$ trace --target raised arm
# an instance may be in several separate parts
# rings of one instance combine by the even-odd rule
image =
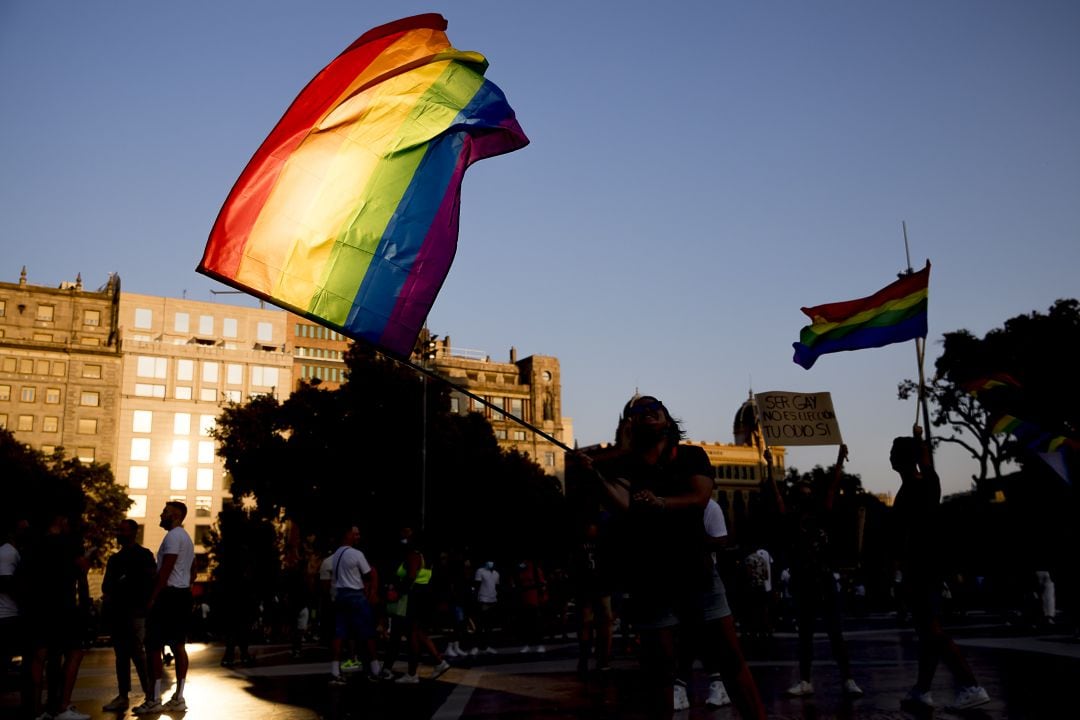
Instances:
[[[763,455],[766,464],[765,481],[768,487],[768,491],[772,496],[779,515],[784,515],[786,511],[784,500],[773,474],[773,460],[770,448],[765,448]]]
[[[844,444],[840,444],[836,462],[834,466],[833,475],[827,488],[823,504],[825,511],[831,511],[833,507],[836,495],[838,491],[843,471],[843,467],[848,455],[848,447]]]

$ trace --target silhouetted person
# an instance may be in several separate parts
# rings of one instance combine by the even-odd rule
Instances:
[[[921,427],[916,426],[912,435],[894,438],[890,454],[890,464],[902,479],[891,512],[895,528],[896,556],[898,567],[902,573],[902,593],[919,640],[918,677],[904,704],[931,708],[935,706],[930,691],[939,661],[946,664],[960,687],[952,707],[958,709],[973,707],[989,701],[989,696],[979,684],[959,649],[941,626],[941,606],[942,568],[938,565],[941,551],[939,507],[941,492],[940,480],[933,467],[929,444],[922,439]]]
[[[811,678],[814,626],[819,616],[823,619],[833,654],[843,681],[843,692],[851,697],[864,694],[852,677],[846,642],[843,637],[840,610],[841,601],[831,563],[828,531],[831,525],[835,499],[847,454],[847,446],[841,444],[831,480],[823,494],[817,496],[809,482],[797,482],[786,504],[773,475],[772,454],[767,448],[764,453],[766,464],[766,480],[785,532],[785,544],[790,562],[791,584],[798,626],[798,653],[800,680],[785,692],[794,697],[813,695],[814,689]]]
[[[138,522],[127,518],[119,524],[115,536],[120,549],[108,559],[102,584],[104,618],[108,624],[115,657],[115,665],[119,694],[102,708],[107,712],[122,712],[129,707],[128,695],[131,690],[131,667],[133,664],[143,693],[149,696],[150,688],[145,647],[147,606],[156,575],[156,563],[153,553],[137,542]]]

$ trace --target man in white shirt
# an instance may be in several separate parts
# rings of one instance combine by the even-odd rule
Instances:
[[[168,531],[157,552],[157,578],[150,597],[147,633],[147,652],[152,683],[152,696],[148,695],[143,703],[131,710],[135,714],[157,714],[165,712],[184,712],[187,708],[183,695],[189,663],[186,647],[187,632],[193,606],[191,589],[196,573],[194,562],[194,546],[191,538],[182,526],[187,513],[187,506],[178,500],[166,503],[161,513],[159,526]],[[169,701],[161,703],[161,688],[163,672],[162,650],[167,644],[175,657],[176,689]]]
[[[6,673],[14,656],[22,654],[21,640],[22,636],[20,624],[18,607],[14,597],[15,573],[21,558],[15,544],[15,526],[4,527],[4,542],[0,547],[0,672]]]
[[[344,680],[341,674],[341,659],[343,647],[346,639],[354,640],[359,648],[366,652],[371,676],[378,677],[381,673],[381,667],[376,658],[374,614],[372,610],[378,583],[373,576],[373,570],[364,553],[354,546],[360,541],[360,529],[354,525],[348,527],[343,533],[340,546],[331,557],[332,578],[331,585],[333,589],[335,614],[335,633],[332,643],[331,684],[343,684]]]
[[[478,568],[474,576],[474,585],[478,609],[476,640],[476,645],[471,654],[476,655],[481,647],[485,653],[494,655],[497,651],[490,645],[490,634],[498,598],[498,587],[500,580],[500,575],[494,568],[494,562],[489,560],[485,564]]]

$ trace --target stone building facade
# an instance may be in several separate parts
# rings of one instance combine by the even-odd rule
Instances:
[[[86,290],[80,278],[51,287],[30,284],[24,267],[18,283],[0,283],[0,425],[11,430],[20,441],[51,455],[57,448],[86,462],[115,463],[119,410],[119,380],[121,372],[121,343],[118,331],[120,280],[114,274],[99,290]]]

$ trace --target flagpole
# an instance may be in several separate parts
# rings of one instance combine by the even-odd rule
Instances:
[[[491,402],[429,369],[416,364],[410,360],[397,357],[377,350],[381,354],[397,362],[407,366],[426,376],[439,381],[449,386],[480,403],[537,434],[567,452],[574,452],[574,450],[561,441],[537,427],[503,409],[496,406]]]
[[[919,380],[916,413],[916,423],[921,405],[923,420],[923,435],[930,449],[929,455],[931,467],[933,467],[933,446],[931,440],[931,427],[925,385],[924,363],[925,357],[925,338],[914,337]],[[902,226],[907,264],[906,274],[911,276],[914,272],[911,262],[906,225],[906,221],[902,221]]]

